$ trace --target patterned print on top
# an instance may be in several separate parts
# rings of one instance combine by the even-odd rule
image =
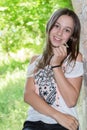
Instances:
[[[39,88],[38,87],[39,93],[39,94],[48,104],[52,105],[56,103],[55,101],[56,101],[57,94],[55,80],[54,81],[54,76],[53,72],[51,68],[52,67],[47,65],[44,69],[40,69],[35,75],[35,83],[37,84]],[[57,104],[56,105],[57,107]]]

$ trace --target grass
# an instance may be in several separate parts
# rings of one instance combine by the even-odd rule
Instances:
[[[28,105],[24,103],[23,99],[23,95],[25,79],[25,71],[21,70],[19,71],[15,71],[17,72],[7,74],[5,77],[6,78],[0,79],[1,82],[0,83],[1,84],[0,87],[0,129],[3,130],[21,130],[22,128],[23,123],[26,118],[27,115],[26,114],[28,107]]]
[[[29,105],[25,104],[23,100],[23,95],[24,87],[26,76],[26,70],[28,62],[29,61],[21,62],[20,60],[15,61],[11,59],[9,60],[11,61],[0,64],[0,129],[3,130],[22,130],[22,127],[25,120],[27,116],[27,112]],[[78,102],[78,110],[81,126],[82,130],[83,129],[83,125],[85,120],[84,110],[86,110],[82,107],[85,107],[84,102],[84,89],[82,89],[81,96],[80,95],[80,100]],[[85,84],[81,85],[84,86],[84,85]]]
[[[27,67],[30,57],[32,57],[33,53],[33,51],[27,51],[28,53],[26,56],[25,53],[22,53],[22,56],[18,54],[17,53],[13,55],[12,53],[11,57],[7,57],[9,56],[3,54],[0,58],[0,130],[22,130],[22,127],[25,120],[27,116],[27,113],[29,105],[25,104],[23,98],[24,87],[26,76],[26,71]]]

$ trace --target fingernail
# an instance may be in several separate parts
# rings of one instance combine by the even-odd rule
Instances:
[[[62,44],[67,47],[65,48],[69,48],[69,47],[66,43]]]

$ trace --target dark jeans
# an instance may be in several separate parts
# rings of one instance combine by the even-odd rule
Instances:
[[[30,121],[25,121],[24,124],[24,126],[22,130],[69,130],[65,128],[59,124],[47,124],[41,121],[32,122]]]

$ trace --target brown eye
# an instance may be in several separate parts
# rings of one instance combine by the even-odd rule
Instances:
[[[57,24],[53,25],[57,28],[61,27]]]
[[[67,28],[66,28],[63,30],[67,33],[71,33],[71,29]]]
[[[72,32],[70,30],[67,29],[64,31],[68,32]]]

